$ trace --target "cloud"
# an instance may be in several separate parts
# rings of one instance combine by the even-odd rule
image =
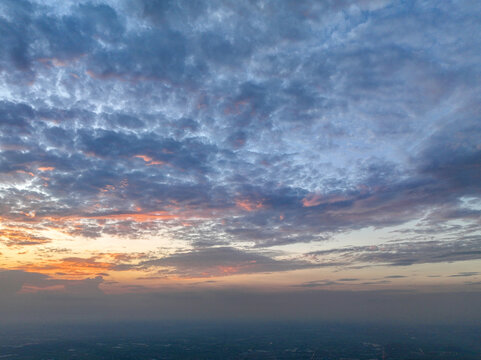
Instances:
[[[0,283],[2,290],[1,297],[8,297],[14,294],[33,293],[50,291],[81,296],[103,295],[103,293],[98,287],[103,281],[102,277],[88,278],[80,280],[64,280],[56,279],[44,274],[33,272],[28,272],[21,270],[0,270]]]
[[[481,259],[481,249],[478,237],[471,239],[459,239],[455,241],[419,241],[415,242],[411,241],[394,243],[386,243],[381,245],[369,246],[363,246],[317,251],[306,254],[306,257],[324,263],[327,261],[342,261],[351,264],[379,264],[391,266],[407,266],[415,264],[434,263],[475,260]],[[463,273],[459,276],[466,276],[470,273]]]
[[[461,272],[461,273],[450,275],[450,277],[467,277],[476,276],[480,274],[479,272]]]
[[[261,273],[293,270],[310,268],[318,266],[305,261],[293,260],[277,260],[269,256],[253,252],[244,251],[230,247],[216,247],[214,248],[206,248],[188,252],[180,252],[162,258],[149,260],[141,262],[137,267],[149,269],[150,268],[168,268],[173,269],[173,273],[185,277],[211,277],[255,273]],[[160,274],[165,271],[159,270]],[[172,271],[167,270],[167,274]]]
[[[340,278],[342,279],[338,279],[338,281],[346,282],[357,281],[361,279],[356,278]]]
[[[325,280],[316,280],[312,281],[308,281],[298,285],[294,285],[297,287],[306,288],[318,288],[329,287],[333,285],[343,285],[341,281],[341,283],[335,281]]]
[[[479,236],[480,164],[479,86],[481,43],[476,35],[480,23],[476,15],[480,5],[473,1],[413,4],[383,1],[301,2],[254,2],[140,1],[130,2],[99,1],[94,3],[65,1],[61,6],[37,1],[7,1],[2,4],[0,80],[5,91],[0,93],[0,216],[4,224],[30,229],[2,237],[5,246],[43,246],[56,240],[39,235],[41,230],[57,227],[78,240],[116,236],[127,238],[155,237],[163,231],[194,249],[188,253],[177,253],[150,264],[169,267],[183,276],[205,274],[212,275],[291,270],[308,266],[304,261],[280,261],[267,256],[264,248],[326,241],[334,236],[362,229],[410,225],[408,233],[396,233],[398,244],[388,244],[376,250],[356,246],[330,253],[334,262],[400,265],[479,259],[477,240],[467,236]],[[223,272],[214,260],[228,258]],[[426,233],[436,238],[427,242]]]
[[[302,199],[302,203],[304,207],[310,207],[320,205],[322,201],[321,198],[321,196],[317,194],[309,194],[308,196]]]

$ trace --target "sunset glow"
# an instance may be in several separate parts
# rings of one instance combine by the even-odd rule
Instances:
[[[133,295],[153,299],[166,294],[193,299],[197,293],[236,304],[231,293],[245,292],[255,297],[280,292],[279,299],[327,292],[348,298],[383,292],[396,304],[397,294],[478,294],[481,290],[481,48],[478,4],[461,5],[451,1],[400,2],[384,0],[346,1],[79,1],[25,0],[0,3],[0,241],[0,287],[10,305],[21,299],[26,307],[40,297],[90,299],[97,305],[112,298],[125,300],[125,308],[139,306]],[[294,300],[287,300],[291,313],[298,311]],[[257,316],[254,304],[248,315]]]

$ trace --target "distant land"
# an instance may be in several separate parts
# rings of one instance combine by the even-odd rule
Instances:
[[[12,328],[2,327],[0,331],[0,359],[24,360],[87,359],[151,360],[156,359],[253,359],[382,360],[478,360],[481,356],[481,327],[437,326],[413,326],[300,322],[165,322],[149,323],[78,324],[19,326]]]

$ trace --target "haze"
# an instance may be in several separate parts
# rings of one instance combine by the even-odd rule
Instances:
[[[136,321],[168,319],[199,320],[312,320],[479,325],[481,318],[481,41],[480,1],[390,1],[386,0],[332,1],[115,1],[3,0],[0,6],[0,316],[4,322]]]

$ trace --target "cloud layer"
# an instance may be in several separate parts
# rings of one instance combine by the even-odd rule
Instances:
[[[397,2],[371,0],[310,2],[288,1],[124,1],[68,2],[13,0],[0,4],[0,140],[0,244],[9,249],[38,248],[57,245],[49,230],[57,229],[77,243],[108,237],[139,239],[168,235],[173,244],[171,250],[147,255],[130,262],[112,261],[103,270],[149,269],[184,277],[196,277],[283,271],[323,266],[407,265],[480,259],[481,171],[480,71],[481,49],[479,14],[479,1]],[[379,229],[402,225],[387,244],[374,248],[356,244],[329,250],[267,251],[274,247],[318,244],[339,235],[363,229]],[[25,262],[17,268],[35,268]],[[83,254],[83,262],[95,257]]]

